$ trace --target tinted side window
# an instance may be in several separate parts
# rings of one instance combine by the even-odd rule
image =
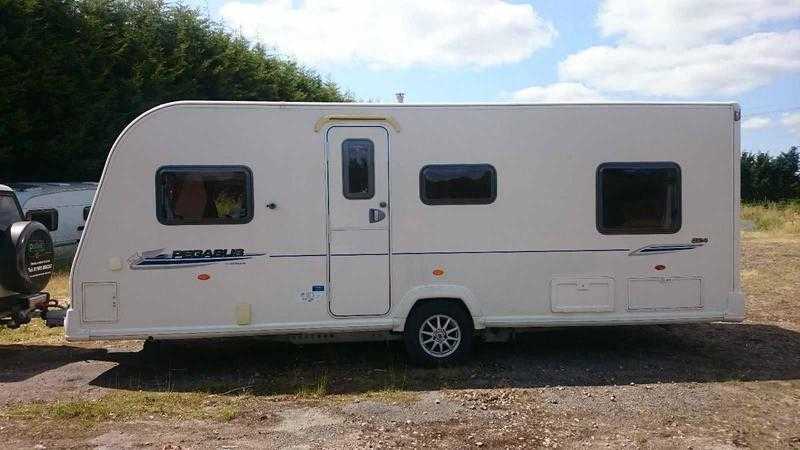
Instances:
[[[90,211],[91,207],[89,206],[87,206],[83,208],[83,219],[85,222],[88,218]]]
[[[19,208],[14,196],[9,193],[0,193],[0,232],[7,230],[12,224],[21,220],[22,218]]]
[[[342,144],[342,166],[343,194],[346,199],[371,199],[374,195],[374,145],[372,141],[367,139],[347,139]]]
[[[606,163],[599,166],[597,172],[597,229],[604,234],[665,234],[677,232],[681,227],[681,171],[677,164],[669,162],[655,163]]]
[[[29,220],[38,222],[42,224],[50,231],[56,231],[58,228],[58,211],[54,209],[42,209],[38,210],[31,210],[26,213],[26,219]]]
[[[156,204],[158,221],[165,225],[212,224],[242,224],[252,220],[254,208],[252,182],[252,174],[248,167],[240,166],[169,166],[160,168],[156,175]]]
[[[420,197],[423,203],[430,205],[490,204],[495,201],[497,194],[497,176],[495,168],[488,164],[441,164],[424,166],[420,173]]]

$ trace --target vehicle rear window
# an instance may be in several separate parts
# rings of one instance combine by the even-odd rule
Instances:
[[[254,207],[252,188],[252,173],[249,168],[242,166],[169,166],[160,168],[156,175],[156,204],[158,221],[166,225],[185,225],[242,224],[252,220]]]
[[[489,204],[495,201],[497,194],[497,174],[495,168],[489,164],[437,164],[424,166],[420,172],[420,197],[423,203],[430,205],[454,205],[477,204]]]
[[[9,193],[0,193],[0,231],[6,231],[12,224],[22,220],[21,212],[14,196]]]
[[[668,234],[677,232],[681,227],[681,170],[677,164],[670,162],[642,162],[638,163],[604,163],[597,168],[597,198],[596,203],[597,229],[604,234]]]
[[[29,210],[26,214],[26,219],[29,220],[38,222],[42,224],[50,231],[57,231],[59,222],[58,217],[58,211],[55,209],[38,209],[36,210]]]

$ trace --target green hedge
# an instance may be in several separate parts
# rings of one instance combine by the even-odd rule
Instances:
[[[350,95],[294,62],[268,53],[264,48],[233,35],[195,10],[157,0],[0,0],[0,180],[98,180],[110,145],[128,122],[151,107],[169,101],[190,99],[229,100],[350,101]]]
[[[765,153],[753,153],[743,152],[741,156],[741,197],[744,202],[783,202],[788,200],[800,198],[800,158],[797,147],[792,148],[776,156],[771,156]]]

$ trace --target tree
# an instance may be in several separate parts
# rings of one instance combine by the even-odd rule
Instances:
[[[0,135],[0,179],[9,181],[28,180],[98,180],[110,146],[126,124],[143,112],[159,104],[176,100],[269,100],[292,101],[349,101],[351,96],[293,61],[268,53],[266,49],[228,32],[193,9],[156,0],[0,0]]]
[[[787,151],[773,157],[766,153],[753,153],[743,152],[741,156],[741,197],[743,201],[752,202],[783,201],[800,198],[800,154],[797,147],[793,146]]]

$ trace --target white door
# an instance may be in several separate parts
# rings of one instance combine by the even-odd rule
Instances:
[[[383,127],[331,127],[327,136],[328,180],[328,276],[330,309],[333,314],[339,316],[380,315],[388,313],[390,305],[389,292],[389,232],[388,133]]]

